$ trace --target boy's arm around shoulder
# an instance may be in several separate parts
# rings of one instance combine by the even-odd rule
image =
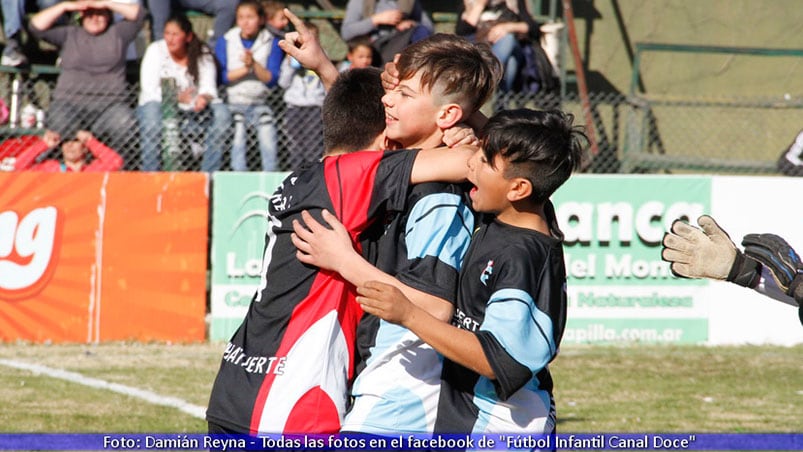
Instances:
[[[463,145],[452,148],[443,147],[419,151],[414,162],[411,175],[411,183],[415,184],[419,183],[436,181],[451,182],[461,182],[466,179],[468,166],[467,162],[478,149],[476,146],[466,145]]]

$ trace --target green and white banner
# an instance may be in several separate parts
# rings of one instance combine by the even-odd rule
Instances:
[[[785,238],[803,253],[803,214],[789,209],[795,207],[792,195],[803,192],[803,179],[772,177],[577,175],[561,188],[553,198],[561,228],[564,232],[569,302],[567,327],[563,344],[654,343],[683,344],[793,344],[803,342],[803,331],[794,308],[747,289],[723,282],[675,278],[660,257],[662,237],[676,218],[683,218],[694,223],[701,214],[711,214],[738,244],[744,235],[751,232],[773,232]],[[215,173],[213,184],[210,340],[227,340],[239,324],[258,286],[265,238],[267,201],[287,173]]]
[[[209,339],[213,341],[228,340],[242,320],[259,284],[267,227],[267,216],[268,200],[288,173],[236,173],[218,172],[213,174],[212,193],[212,204],[211,271]]]
[[[708,283],[701,281],[683,281],[672,276],[667,263],[660,259],[661,240],[673,221],[681,217],[694,219],[711,210],[711,179],[707,177],[671,177],[641,176],[629,177],[586,176],[572,179],[553,198],[560,223],[565,235],[565,256],[567,268],[569,300],[569,315],[564,343],[639,342],[700,343],[707,341],[707,314],[702,302],[694,296],[695,288]]]

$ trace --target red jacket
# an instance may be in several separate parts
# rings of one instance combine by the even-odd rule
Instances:
[[[49,159],[35,164],[36,157],[48,150],[47,144],[41,139],[20,153],[16,158],[14,166],[14,170],[26,170],[48,172],[71,172],[74,171],[58,160],[54,159]],[[91,162],[82,166],[81,172],[93,172],[116,171],[123,167],[123,159],[118,153],[93,137],[84,144],[94,157]]]

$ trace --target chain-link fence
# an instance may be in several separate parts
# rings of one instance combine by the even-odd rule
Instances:
[[[563,96],[554,93],[524,94],[508,94],[496,99],[493,109],[522,107],[537,108],[559,108],[573,113],[577,124],[592,125],[586,129],[595,140],[589,150],[589,158],[586,172],[603,173],[671,173],[770,174],[778,173],[776,163],[780,155],[790,144],[803,126],[803,100],[791,97],[771,98],[703,98],[642,95],[628,96],[619,93],[589,93],[587,109],[578,93],[570,92]]]
[[[51,100],[49,94],[55,83],[55,74],[35,77],[0,78],[0,95],[8,103],[18,105],[16,122],[0,126],[0,139],[27,133],[40,133],[47,127],[72,135],[79,129],[88,129],[123,157],[126,170],[182,170],[290,170],[304,160],[319,157],[322,149],[320,115],[315,108],[302,113],[288,110],[279,88],[273,89],[262,114],[251,115],[252,122],[239,122],[248,117],[228,110],[224,105],[209,107],[200,114],[161,107],[147,109],[137,105],[138,86],[134,80],[117,108],[110,109],[104,99],[97,99],[87,109]],[[513,93],[499,94],[482,110],[488,115],[501,108],[558,108],[574,113],[577,124],[585,125],[594,139],[585,171],[597,173],[641,173],[645,172],[763,174],[776,173],[776,160],[802,127],[803,102],[797,99],[707,99],[629,96],[618,93],[589,93],[588,110],[577,93],[542,92],[534,94]],[[25,106],[30,104],[46,112],[37,127],[36,119]],[[244,142],[235,141],[237,127],[245,129]],[[60,152],[56,150],[41,158],[60,158]],[[301,154],[301,150],[315,149],[314,154]],[[276,164],[270,163],[275,152]]]

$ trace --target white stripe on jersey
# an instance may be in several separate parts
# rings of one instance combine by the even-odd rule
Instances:
[[[383,321],[379,332],[388,327],[396,327],[405,331],[403,338],[394,342],[385,350],[372,350],[370,362],[356,379],[352,392],[355,397],[353,406],[344,420],[341,430],[385,435],[403,433],[431,433],[434,429],[440,391],[442,360],[439,354],[410,331]]]
[[[339,413],[345,412],[347,401],[347,366],[329,366],[328,363],[348,363],[350,346],[347,342],[340,325],[337,310],[332,310],[308,328],[288,352],[282,373],[276,376],[272,386],[279,389],[270,391],[264,404],[260,418],[258,432],[263,433],[281,433],[284,429],[288,418],[301,397],[310,390],[318,386],[330,397]]]

